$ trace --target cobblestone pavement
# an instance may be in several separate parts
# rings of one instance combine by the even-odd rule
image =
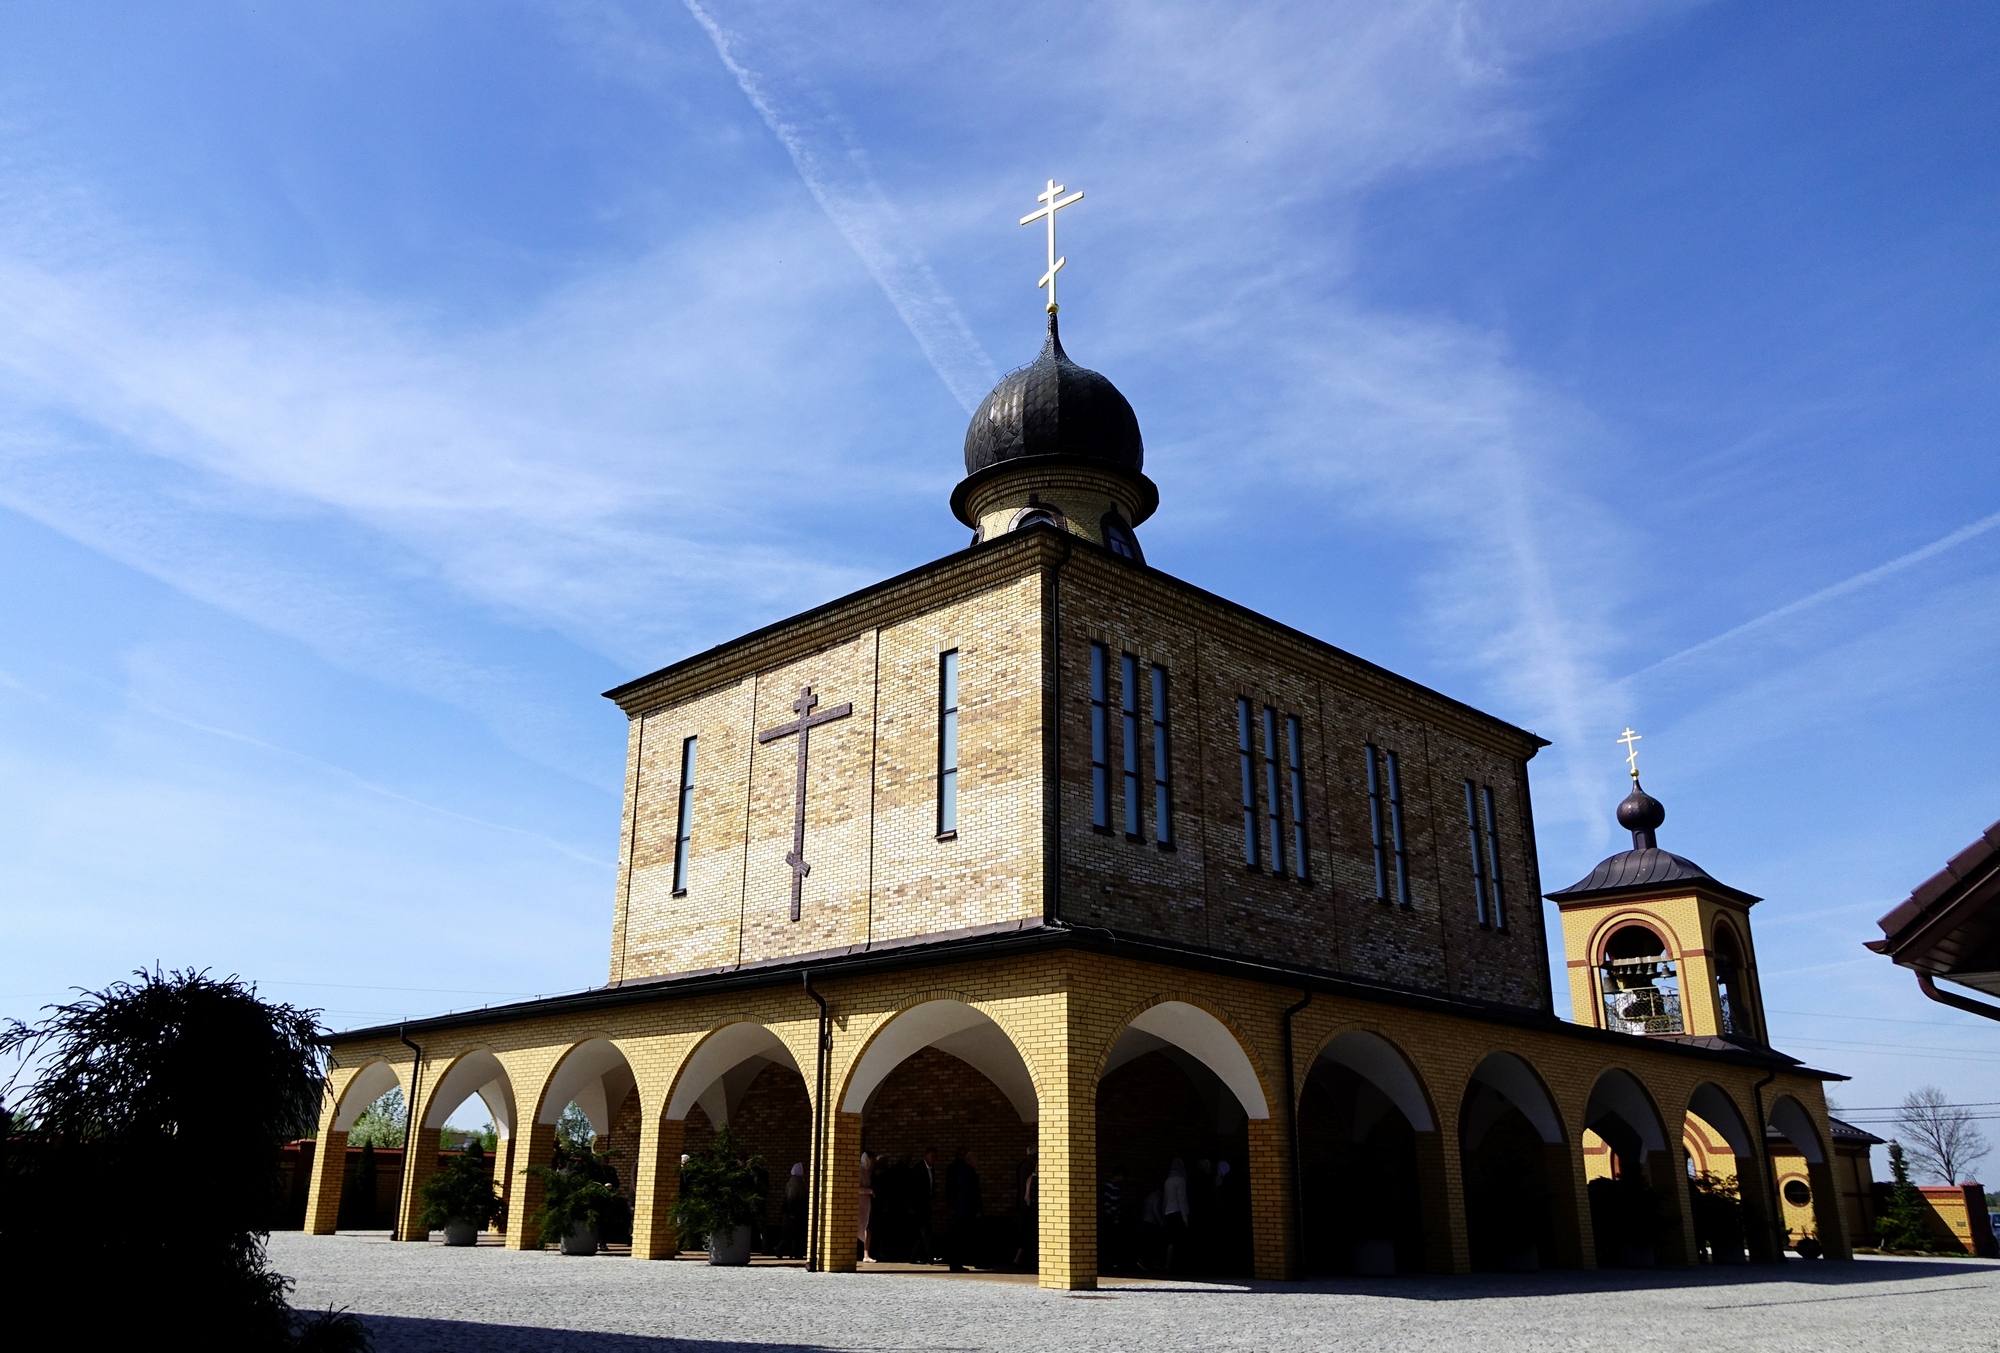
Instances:
[[[1092,1295],[1044,1292],[1027,1281],[895,1272],[811,1275],[796,1267],[712,1268],[699,1261],[657,1262],[392,1243],[378,1233],[315,1237],[279,1232],[269,1243],[274,1266],[297,1281],[293,1304],[302,1309],[343,1306],[365,1316],[381,1353],[505,1350],[509,1353],[734,1353],[869,1350],[884,1353],[1064,1353],[1070,1350],[1447,1350],[1451,1353],[1669,1349],[1676,1353],[1805,1350],[1946,1352],[2000,1347],[2000,1262],[1864,1258],[1848,1263],[1791,1261],[1780,1267],[1336,1280],[1291,1284],[1118,1283]]]

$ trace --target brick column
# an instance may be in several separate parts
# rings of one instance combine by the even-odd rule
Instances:
[[[1414,1133],[1419,1200],[1424,1240],[1425,1270],[1434,1273],[1468,1273],[1471,1269],[1462,1187],[1462,1172],[1456,1133],[1439,1130]]]
[[[420,1128],[410,1131],[408,1148],[405,1153],[404,1172],[400,1193],[396,1238],[403,1241],[428,1241],[430,1233],[422,1218],[425,1207],[422,1196],[422,1186],[437,1173],[442,1128]]]
[[[671,1216],[678,1197],[680,1161],[685,1135],[685,1120],[669,1120],[649,1115],[642,1117],[635,1184],[632,1257],[636,1259],[671,1259],[678,1253],[681,1242]]]
[[[1681,1267],[1695,1264],[1698,1251],[1693,1225],[1686,1171],[1682,1150],[1677,1141],[1670,1143],[1667,1151],[1649,1151],[1646,1170],[1649,1184],[1662,1203],[1664,1228],[1656,1246],[1656,1260],[1660,1265]]]
[[[1741,1203],[1745,1244],[1749,1263],[1782,1262],[1784,1255],[1777,1245],[1776,1221],[1772,1212],[1776,1202],[1770,1195],[1770,1177],[1762,1158],[1737,1156],[1735,1161],[1738,1196]]]
[[[1588,1209],[1585,1166],[1579,1137],[1574,1143],[1544,1143],[1544,1181],[1551,1194],[1549,1206],[1554,1254],[1541,1256],[1544,1267],[1591,1269],[1596,1267],[1594,1233]]]
[[[821,1256],[824,1272],[854,1272],[857,1266],[856,1243],[859,1189],[859,1158],[862,1145],[862,1114],[835,1111],[828,1135],[827,1161],[820,1173],[823,1196],[815,1201],[822,1223]]]
[[[1808,1182],[1813,1194],[1816,1237],[1822,1246],[1824,1257],[1832,1259],[1852,1259],[1852,1249],[1841,1207],[1838,1181],[1830,1162],[1808,1163]]]
[[[1080,1072],[1068,1057],[1064,1041],[1064,1063],[1047,1075],[1040,1100],[1037,1149],[1039,1286],[1055,1290],[1095,1290],[1098,1281],[1096,1089],[1088,1072]]]
[[[1253,1276],[1266,1280],[1283,1280],[1298,1276],[1299,1239],[1296,1233],[1293,1186],[1289,1145],[1283,1121],[1276,1117],[1248,1120],[1248,1160],[1252,1232]]]
[[[342,1198],[347,1151],[347,1132],[332,1131],[323,1121],[315,1152],[307,1206],[305,1230],[313,1235],[330,1235],[336,1232]]]
[[[507,1248],[519,1250],[539,1250],[544,1242],[539,1230],[532,1216],[542,1205],[545,1194],[544,1181],[529,1174],[530,1169],[547,1167],[553,1162],[556,1125],[531,1122],[518,1132],[515,1141],[506,1243]]]
[[[507,1136],[499,1139],[495,1154],[494,1181],[497,1186],[502,1210],[501,1215],[503,1229],[505,1225],[504,1219],[510,1216],[509,1203],[513,1193],[513,1164],[515,1153],[515,1136],[510,1132]]]

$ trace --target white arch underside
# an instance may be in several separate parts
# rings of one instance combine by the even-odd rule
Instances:
[[[935,1047],[971,1065],[999,1089],[1024,1123],[1038,1122],[1038,1106],[1031,1075],[1014,1044],[993,1020],[970,1006],[952,999],[920,1004],[895,1016],[870,1044],[853,1073],[841,1105],[842,1112],[865,1113],[870,1101],[897,1066],[926,1047]]]
[[[1740,1158],[1752,1158],[1754,1154],[1752,1139],[1735,1105],[1721,1089],[1712,1083],[1702,1083],[1690,1098],[1689,1111],[1725,1139],[1734,1155]]]
[[[634,1076],[622,1052],[604,1038],[590,1039],[571,1050],[557,1069],[543,1098],[537,1121],[553,1126],[569,1103],[575,1102],[588,1118],[596,1135],[609,1135],[613,1116],[636,1084]]]
[[[1782,1095],[1773,1103],[1769,1122],[1787,1137],[1809,1164],[1825,1163],[1817,1131],[1809,1114],[1797,1100],[1788,1095]]]
[[[768,1066],[776,1063],[799,1073],[797,1062],[784,1042],[763,1025],[745,1021],[724,1026],[710,1035],[689,1057],[676,1084],[666,1112],[667,1119],[684,1119],[697,1103],[715,1126],[728,1124],[750,1083]]]
[[[449,1068],[433,1094],[422,1125],[427,1128],[441,1128],[458,1108],[475,1096],[480,1099],[500,1137],[511,1136],[513,1115],[511,1086],[503,1066],[491,1051],[478,1050],[461,1058]]]
[[[391,1089],[402,1086],[399,1075],[390,1063],[378,1061],[363,1068],[350,1082],[342,1098],[332,1130],[343,1132],[350,1130],[360,1114]]]
[[[1561,1143],[1564,1139],[1559,1117],[1534,1074],[1521,1059],[1510,1053],[1496,1053],[1489,1057],[1475,1070],[1469,1092],[1483,1090],[1485,1094],[1475,1096],[1471,1105],[1463,1144],[1468,1148],[1476,1147],[1509,1106],[1521,1112],[1545,1143]]]
[[[1351,1070],[1403,1115],[1414,1131],[1435,1131],[1435,1124],[1421,1086],[1406,1060],[1385,1038],[1365,1030],[1350,1030],[1330,1041],[1318,1057]],[[1366,1127],[1371,1130],[1380,1117],[1381,1106],[1373,1106]],[[1357,1104],[1356,1141],[1366,1136]]]
[[[1198,1093],[1217,1132],[1226,1134],[1235,1131],[1247,1116],[1235,1093],[1204,1063],[1182,1048],[1156,1036],[1128,1026],[1107,1058],[1101,1080],[1140,1057],[1156,1051],[1176,1065]]]
[[[1106,1073],[1145,1052],[1156,1050],[1158,1044],[1169,1044],[1195,1059],[1227,1088],[1247,1118],[1268,1119],[1271,1111],[1256,1072],[1236,1038],[1215,1016],[1193,1005],[1177,1001],[1166,1001],[1148,1008],[1132,1021],[1107,1059]],[[1132,1038],[1135,1031],[1154,1040],[1154,1045],[1142,1045]]]
[[[1597,1125],[1607,1117],[1615,1117],[1638,1139],[1641,1164],[1649,1153],[1666,1150],[1665,1136],[1657,1116],[1639,1083],[1629,1073],[1615,1069],[1604,1073],[1593,1088],[1586,1106],[1585,1123],[1602,1136],[1605,1131]]]

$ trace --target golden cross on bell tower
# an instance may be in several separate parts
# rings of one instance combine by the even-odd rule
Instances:
[[[1044,192],[1037,195],[1037,200],[1046,205],[1022,217],[1019,223],[1025,226],[1045,217],[1047,221],[1047,247],[1048,269],[1036,285],[1048,287],[1047,312],[1053,314],[1058,310],[1056,295],[1056,275],[1066,262],[1066,258],[1058,257],[1056,251],[1056,212],[1082,199],[1085,195],[1081,189],[1067,197],[1062,197],[1065,187],[1050,179]]]
[[[1641,740],[1643,735],[1639,735],[1628,726],[1621,737],[1614,740],[1627,747],[1629,772],[1636,785],[1639,780],[1639,774],[1636,761],[1637,756],[1636,743]]]

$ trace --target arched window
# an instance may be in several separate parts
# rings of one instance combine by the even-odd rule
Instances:
[[[1744,977],[1745,965],[1741,944],[1733,928],[1725,923],[1718,923],[1715,929],[1714,948],[1714,967],[1722,1033],[1756,1037],[1752,1022],[1752,1007]]]
[[[1068,524],[1060,509],[1037,502],[1032,502],[1029,506],[1016,512],[1009,525],[1009,530],[1019,530],[1041,524],[1046,524],[1062,529]]]
[[[1104,544],[1113,554],[1136,563],[1144,563],[1135,535],[1118,512],[1105,513],[1100,523]]]
[[[1677,969],[1667,945],[1654,930],[1642,925],[1627,925],[1617,930],[1608,940],[1601,969],[1605,1026],[1615,1031],[1638,1034],[1681,1033],[1683,1026]]]

